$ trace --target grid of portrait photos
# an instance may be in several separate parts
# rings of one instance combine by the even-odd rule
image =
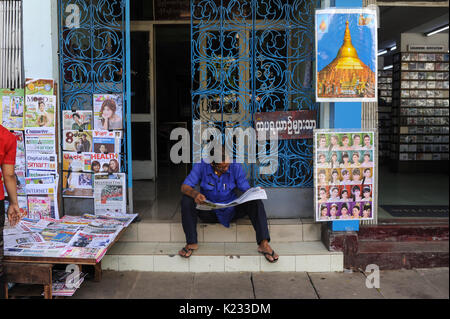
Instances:
[[[315,181],[314,185],[315,211],[316,221],[349,220],[372,220],[374,207],[376,154],[375,153],[376,130],[341,130],[319,129],[314,131],[315,152],[314,157],[314,173]]]

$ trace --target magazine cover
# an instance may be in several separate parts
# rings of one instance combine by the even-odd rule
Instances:
[[[63,172],[63,176],[62,185],[63,189],[62,193],[64,197],[79,197],[92,198],[94,194],[93,186],[92,181],[92,174],[84,172]]]
[[[63,130],[92,130],[92,111],[82,111],[80,110],[75,112],[65,110],[67,111],[63,111]]]
[[[121,136],[122,131],[105,131],[93,130],[93,152],[98,153],[121,153]]]
[[[94,202],[95,214],[109,213],[124,214],[126,213],[126,195],[125,174],[121,173],[115,174],[94,174]]]
[[[90,157],[89,155],[85,153],[67,152],[63,152],[63,171],[72,172],[90,172],[91,170],[91,164]]]
[[[26,95],[54,95],[54,81],[51,79],[33,79],[27,78],[26,80],[25,87],[25,91]]]
[[[24,126],[24,90],[22,89],[8,90],[10,89],[0,89],[0,117],[2,125],[6,128],[10,130],[23,130]]]
[[[52,95],[27,95],[25,101],[25,127],[29,128],[38,127],[55,128],[56,101],[56,96]]]
[[[83,131],[67,130],[63,132],[63,150],[68,151],[77,152],[81,153],[82,152],[92,152],[93,144],[92,131]]]
[[[366,220],[372,220],[376,195],[375,183],[376,169],[376,130],[361,131],[357,130],[336,130],[324,129],[314,131],[315,150],[314,155],[314,197],[316,221],[345,220],[349,219]]]
[[[371,102],[377,102],[377,16],[375,10],[367,9],[322,9],[316,10],[315,19],[316,47],[316,72],[317,76],[316,85],[316,102],[322,102],[358,101]]]
[[[50,194],[46,195],[28,195],[28,218],[33,219],[42,219],[43,217],[58,218],[57,211],[56,197],[55,194]]]
[[[25,128],[25,138],[26,152],[29,154],[33,153],[42,154],[52,154],[56,153],[56,143],[54,131],[52,128]]]
[[[122,95],[118,94],[93,94],[94,120],[94,130],[118,130],[123,129],[123,99]]]
[[[41,219],[44,217],[59,219],[59,216],[57,202],[57,186],[55,182],[55,178],[52,176],[47,176],[43,177],[26,177],[26,188],[28,203],[29,219]]]
[[[57,167],[57,155],[55,154],[27,154],[26,156],[27,170],[47,171],[51,171],[56,173]]]
[[[94,174],[101,173],[120,173],[120,155],[117,153],[100,154],[96,153],[88,153],[90,154],[85,154],[86,160],[90,162],[90,166]]]

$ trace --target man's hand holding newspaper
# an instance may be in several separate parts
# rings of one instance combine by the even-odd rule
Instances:
[[[238,198],[228,203],[220,204],[222,203],[214,203],[210,201],[205,198],[204,202],[201,204],[197,203],[196,208],[200,210],[212,210],[219,209],[236,206],[246,202],[254,200],[267,199],[267,195],[264,189],[260,187],[255,187],[248,190]]]

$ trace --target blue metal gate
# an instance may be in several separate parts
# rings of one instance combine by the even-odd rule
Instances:
[[[313,70],[314,50],[314,10],[320,1],[298,0],[191,0],[191,52],[193,121],[199,121],[204,125],[221,129],[240,127],[244,129],[253,126],[253,115],[257,112],[266,112],[296,110],[316,110],[319,106],[314,101]],[[313,187],[313,174],[312,157],[313,151],[312,140],[282,140],[278,144],[279,162],[278,169],[274,175],[259,175],[256,165],[245,165],[251,176],[255,186],[274,187]]]
[[[127,36],[129,29],[129,0],[58,0],[59,18],[59,30],[60,96],[61,110],[93,110],[93,94],[123,94],[124,118],[121,160],[121,171],[128,174],[128,189],[132,187],[131,173],[130,148],[129,116],[130,104],[129,91],[130,85],[127,73],[129,66],[129,42]]]

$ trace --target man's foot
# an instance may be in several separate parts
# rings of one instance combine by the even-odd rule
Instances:
[[[260,244],[258,250],[259,253],[263,254],[267,261],[271,262],[272,263],[277,262],[279,258],[279,255],[275,253],[275,252],[269,245],[267,240],[263,240]]]
[[[187,244],[186,246],[182,248],[179,252],[179,255],[185,258],[189,258],[192,254],[194,250],[198,249],[198,244]]]

